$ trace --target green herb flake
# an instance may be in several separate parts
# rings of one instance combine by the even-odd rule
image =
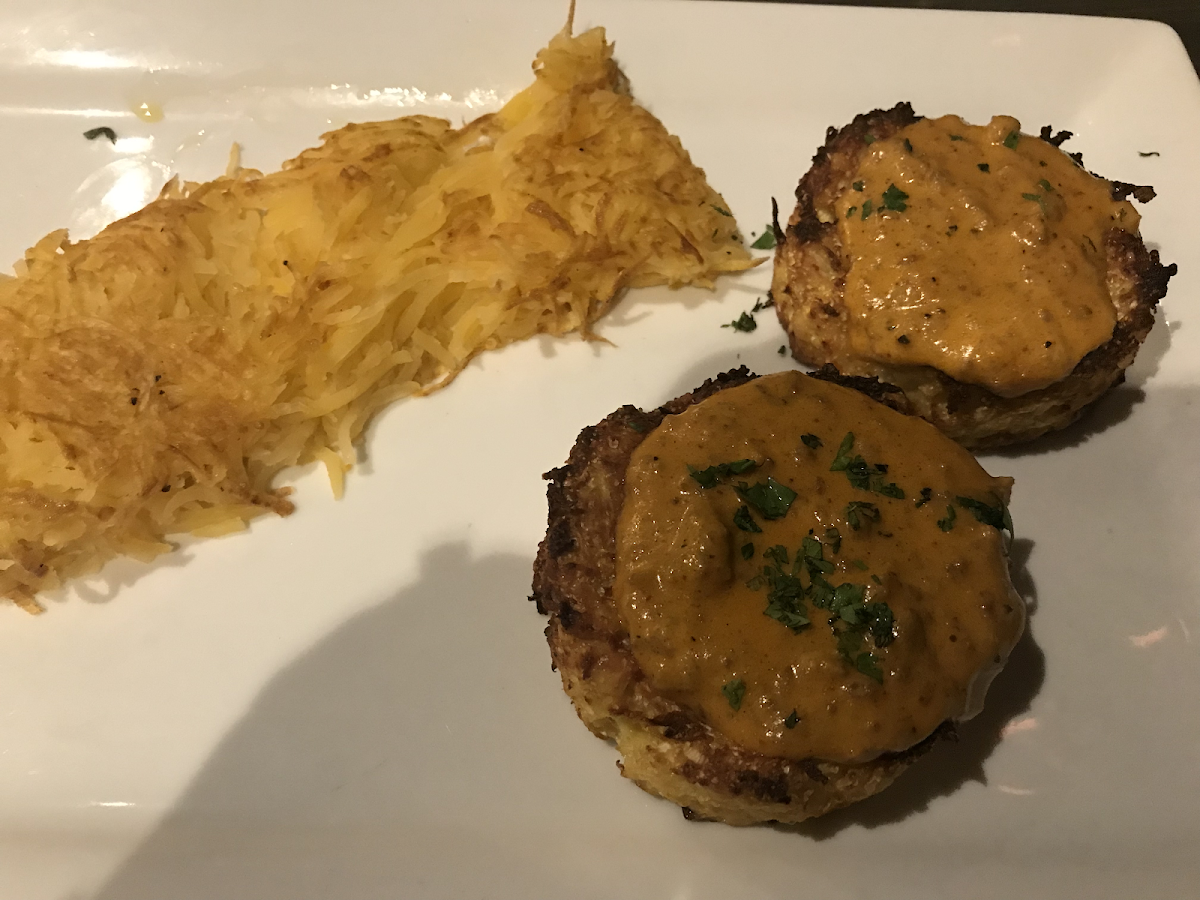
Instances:
[[[962,141],[966,139],[963,136],[955,134],[951,134],[948,138],[952,141]]]
[[[850,206],[847,211],[846,216],[847,219],[852,218],[856,212],[858,208],[857,206]]]
[[[873,209],[873,201],[869,198],[864,201],[862,207],[861,220],[867,220]]]
[[[733,522],[736,527],[743,531],[751,533],[761,533],[763,529],[753,520],[748,506],[743,505],[736,510],[733,517]]]
[[[865,188],[865,184],[863,180],[859,180],[852,183],[852,189],[858,192],[862,192]]]
[[[1007,149],[1015,149],[1019,141],[1020,137],[1019,131],[1014,130],[1005,137],[1003,144]]]
[[[855,559],[850,562],[853,566],[861,571],[865,571],[869,568],[867,563],[864,561],[859,559]]]
[[[987,163],[980,163],[976,166],[981,172],[988,173],[990,172],[990,165]]]
[[[764,558],[772,562],[781,569],[786,568],[789,563],[789,556],[786,547],[782,545],[776,545],[769,548],[763,552]]]
[[[1037,182],[1037,186],[1041,188],[1045,193],[1053,193],[1054,189],[1052,185],[1045,179],[1041,179]]]
[[[765,250],[774,249],[776,245],[776,239],[773,225],[768,224],[761,235],[750,245],[752,249]]]
[[[862,501],[852,501],[846,506],[845,515],[847,523],[853,530],[857,531],[861,529],[864,520],[879,521],[880,515],[878,507],[873,503]]]
[[[720,479],[752,471],[759,465],[752,459],[743,459],[735,461],[717,464],[702,470],[698,470],[691,465],[687,466],[690,475],[703,488],[711,488],[717,486]]]
[[[913,147],[909,139],[905,138],[903,141],[903,145],[907,153],[913,153]]]
[[[733,218],[733,214],[721,207],[714,204],[711,204],[712,208],[717,212],[723,216]]]
[[[910,196],[900,189],[893,183],[884,192],[882,196],[883,208],[894,211],[901,212],[905,211],[907,207],[906,201]]]
[[[801,719],[795,709],[783,720],[784,727],[790,730],[794,729]]]
[[[842,537],[839,530],[835,527],[830,527],[825,529],[825,537],[824,544],[829,547],[831,553],[836,554],[840,552]]]
[[[777,545],[764,551],[763,555],[771,564],[763,567],[761,574],[751,581],[757,582],[750,586],[755,590],[764,586],[768,587],[765,615],[779,622],[797,633],[810,624],[803,601],[805,590],[800,580],[795,574],[795,567],[791,573],[785,571],[788,564],[788,552],[784,546]]]
[[[830,471],[842,471],[846,470],[852,458],[849,453],[853,448],[855,440],[855,436],[853,432],[847,432],[838,449],[833,462],[830,467]]]
[[[978,521],[1002,531],[1007,531],[1011,537],[1013,533],[1013,524],[1009,512],[1002,502],[998,502],[997,506],[992,506],[981,501],[970,498],[960,496],[955,498],[958,504],[972,513]]]
[[[869,652],[864,652],[857,655],[855,662],[855,667],[860,673],[869,677],[879,683],[883,682],[883,673],[879,668],[873,654]]]
[[[117,142],[117,133],[110,127],[104,126],[94,128],[83,131],[83,135],[88,141],[93,141],[100,137],[104,137],[114,144]]]
[[[775,305],[773,297],[770,296],[756,301],[751,311],[752,313],[756,313],[774,307]]]
[[[737,494],[764,518],[770,520],[781,518],[786,515],[797,495],[795,491],[768,476],[765,482],[758,482],[752,485],[740,482],[736,487]]]
[[[746,685],[743,679],[736,679],[722,686],[721,691],[727,700],[731,708],[735,711],[739,710],[746,691]]]
[[[1043,197],[1039,194],[1033,193],[1022,193],[1022,198],[1029,201],[1041,203]]]
[[[751,541],[741,546],[741,555],[744,560],[748,560],[752,559],[755,553],[755,546]]]
[[[781,356],[785,355],[787,350],[786,345],[781,345],[778,349],[777,353]]]
[[[823,446],[822,440],[816,435],[812,433],[806,433],[801,436],[801,442],[807,447],[812,450],[816,450]]]
[[[932,500],[932,489],[928,487],[921,488],[919,499],[914,501],[914,507],[919,508]]]
[[[730,328],[740,332],[753,332],[757,327],[756,321],[750,313],[746,312],[742,312],[738,319],[726,324],[722,325],[723,328]]]
[[[954,526],[956,518],[956,512],[953,506],[947,504],[945,517],[937,521],[937,526],[944,532],[948,532],[952,530]]]
[[[1158,157],[1162,155],[1157,151],[1147,151],[1149,152],[1138,151],[1139,157]]]
[[[876,583],[877,585],[882,586],[883,583],[877,574],[872,574],[871,577],[872,581]]]
[[[874,143],[876,139],[875,135],[870,134],[866,134],[863,139],[865,144],[869,145]]]

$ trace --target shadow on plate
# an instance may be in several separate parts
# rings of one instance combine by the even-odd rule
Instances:
[[[1014,649],[1004,669],[989,690],[984,708],[977,717],[958,726],[957,739],[940,742],[923,758],[902,774],[892,786],[865,801],[797,826],[775,826],[822,841],[831,838],[852,825],[870,829],[899,822],[913,814],[926,810],[932,801],[955,792],[968,782],[987,783],[983,765],[1001,740],[1005,725],[1029,710],[1046,677],[1044,656],[1028,628]]]
[[[459,878],[470,894],[507,867],[537,867],[537,848],[498,843],[480,824],[501,814],[519,822],[522,809],[547,805],[538,777],[556,769],[545,741],[530,738],[546,731],[544,698],[530,684],[561,695],[549,665],[540,623],[528,601],[532,560],[515,554],[473,558],[464,544],[446,544],[423,555],[418,580],[370,610],[353,617],[272,678],[218,746],[164,819],[93,896],[102,900],[249,898],[264,900],[326,897],[393,898],[436,884],[449,847],[458,847],[455,867],[478,858],[481,872]],[[491,765],[483,772],[476,749],[482,746]]]

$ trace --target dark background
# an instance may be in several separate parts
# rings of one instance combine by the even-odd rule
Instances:
[[[1200,72],[1200,0],[1096,0],[818,0],[822,5],[843,6],[864,6],[1018,12],[1042,12],[1156,20],[1170,25],[1182,38],[1195,68]],[[808,2],[808,0],[774,0],[774,2]]]

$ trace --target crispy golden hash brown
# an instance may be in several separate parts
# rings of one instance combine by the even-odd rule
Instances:
[[[364,426],[376,412],[396,399],[444,386],[477,353],[540,333],[584,333],[627,287],[658,284],[711,286],[715,276],[752,266],[732,218],[677,139],[630,97],[602,28],[572,38],[569,26],[536,57],[536,81],[499,111],[456,129],[443,120],[419,116],[341,128],[270,175],[244,169],[206,184],[169,184],[158,201],[88,240],[71,244],[62,230],[38,242],[0,287],[0,595],[37,612],[36,593],[124,553],[146,560],[169,549],[166,534],[225,534],[267,510],[286,515],[292,505],[272,480],[285,467],[321,459],[338,492]]]

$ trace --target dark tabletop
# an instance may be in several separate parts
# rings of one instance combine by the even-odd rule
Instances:
[[[1200,72],[1200,0],[818,0],[824,5],[847,6],[869,6],[989,11],[1062,13],[1155,20],[1170,25],[1180,36],[1186,46],[1194,67]],[[776,2],[808,2],[808,0],[776,0]]]

